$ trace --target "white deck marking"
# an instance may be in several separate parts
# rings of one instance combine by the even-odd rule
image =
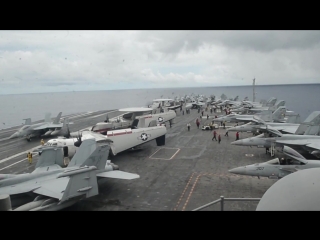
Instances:
[[[41,145],[38,146],[28,150],[14,155],[10,157],[8,157],[4,159],[0,160],[0,163],[2,163],[12,159],[13,158],[20,156],[24,154],[27,154],[29,152],[33,152],[34,149],[41,147]]]
[[[26,158],[24,159],[23,159],[12,164],[5,167],[1,169],[0,170],[0,171],[10,167],[19,163],[28,159]],[[36,153],[32,156],[36,156],[39,154],[37,153]]]
[[[182,149],[178,148],[170,148],[164,147],[159,149],[148,158],[153,159],[158,159],[165,160],[169,160],[173,159],[176,154]],[[153,158],[152,156],[156,154],[159,150],[161,150],[162,149],[177,149],[177,151],[173,154],[171,158],[168,159],[164,158]]]
[[[99,115],[95,115],[91,117],[86,118],[88,119],[95,118],[100,116],[109,114],[110,113],[117,112],[118,110],[114,111],[106,112],[104,113]]]

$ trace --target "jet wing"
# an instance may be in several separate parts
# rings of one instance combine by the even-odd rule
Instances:
[[[320,146],[319,139],[301,139],[297,140],[276,140],[276,143],[291,145],[304,146],[308,147],[314,150],[320,150]]]
[[[59,199],[63,194],[63,192],[68,184],[69,178],[62,178],[54,179],[50,178],[50,179],[46,181],[42,181],[36,178],[34,179],[21,184],[12,185],[7,187],[4,187],[0,189],[0,194],[5,193],[11,195],[32,192],[43,195]]]
[[[246,118],[236,117],[236,120],[241,121],[247,121],[248,122],[253,121],[253,118]]]
[[[61,199],[70,179],[69,177],[65,177],[61,178],[55,179],[50,179],[50,180],[43,183],[42,183],[40,187],[33,191],[35,193],[46,196],[58,199]]]
[[[284,127],[281,129],[280,130],[280,131],[291,134],[295,134],[296,130],[297,130],[298,126],[287,126],[289,127]]]
[[[320,145],[319,140],[316,142],[315,142],[305,145],[308,147],[315,149],[320,150]]]
[[[276,128],[272,127],[268,125],[264,126],[260,126],[260,129],[263,129],[269,132],[281,137],[282,135],[281,131],[280,133],[279,130]]]
[[[284,132],[284,133],[293,134],[295,133],[298,127],[299,126],[276,126],[272,127],[268,126],[269,127],[265,126],[260,126],[260,129],[269,130],[276,130]]]
[[[22,184],[11,186],[1,187],[0,190],[0,194],[7,194],[12,195],[16,194],[25,193],[32,191],[40,187],[41,186],[37,183],[38,184],[33,184],[33,182],[28,181],[28,184]]]
[[[303,146],[305,145],[312,144],[313,142],[312,140],[308,139],[304,139],[288,140],[282,140],[280,139],[275,141],[278,143],[292,145],[299,145]],[[320,140],[315,140],[318,141]]]
[[[259,117],[255,115],[253,115],[253,117],[251,121],[258,123],[260,123],[265,124],[266,122]]]
[[[98,172],[97,177],[112,178],[125,179],[130,180],[135,179],[141,177],[137,174],[134,174],[118,170],[116,170],[112,171],[99,173]]]
[[[32,129],[34,130],[40,130],[48,128],[58,128],[63,126],[63,123],[58,123],[60,124],[45,124],[35,128]]]

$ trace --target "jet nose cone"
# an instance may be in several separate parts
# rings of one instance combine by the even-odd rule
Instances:
[[[227,171],[234,174],[240,174],[241,175],[245,174],[246,170],[245,171],[245,167],[236,167],[238,168],[234,168]]]
[[[232,144],[230,145],[240,145],[238,146],[243,145],[243,141],[242,140],[238,140],[230,143]],[[230,131],[230,130],[229,129],[229,131]]]

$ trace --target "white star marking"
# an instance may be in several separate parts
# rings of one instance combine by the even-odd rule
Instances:
[[[141,135],[141,139],[144,141],[148,139],[148,137],[146,133],[142,133]]]

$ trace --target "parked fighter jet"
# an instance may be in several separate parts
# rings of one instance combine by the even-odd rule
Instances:
[[[217,118],[214,119],[214,121],[221,122],[225,121],[230,122],[249,122],[253,121],[255,116],[256,116],[262,119],[267,122],[271,122],[272,121],[276,122],[283,121],[286,111],[286,107],[279,107],[273,114],[271,110],[264,111],[255,115],[250,115],[232,114],[227,115]]]
[[[320,168],[320,160],[308,160],[296,151],[291,148],[285,145],[282,152],[290,158],[288,158],[282,160],[278,158],[273,159],[263,163],[257,163],[250,165],[238,167],[233,169],[229,170],[230,173],[242,175],[257,176],[258,178],[262,177],[266,177],[274,179],[278,179],[286,176],[296,171],[305,169],[314,168]]]
[[[285,106],[286,102],[287,101],[281,100],[279,101],[272,106],[266,107],[261,107],[249,108],[248,110],[248,114],[252,113],[255,114],[253,113],[258,113],[265,110],[269,110],[274,111],[280,107],[283,106]]]
[[[262,102],[258,103],[260,102],[244,101],[243,100],[243,105],[248,108],[254,108],[269,107],[274,106],[277,100],[277,98],[272,97],[269,99],[264,103]]]
[[[191,102],[192,106],[191,108],[195,109],[200,108],[206,105],[206,103],[202,101],[199,100],[195,100]]]
[[[66,118],[63,123],[60,123],[60,118],[62,113],[61,111],[53,121],[50,120],[50,114],[47,114],[44,123],[40,123],[25,125],[12,135],[8,138],[26,137],[27,141],[31,141],[31,138],[36,137],[47,136],[51,135],[52,136],[62,136],[66,134],[66,127],[65,129],[66,124],[70,124]],[[31,124],[31,119],[30,122]]]
[[[19,211],[55,210],[59,210],[72,205],[82,199],[88,198],[99,194],[98,183],[97,181],[102,178],[137,179],[140,175],[119,171],[119,167],[111,163],[108,157],[110,147],[107,144],[98,146],[96,142],[92,139],[84,140],[74,157],[67,167],[63,169],[59,166],[59,162],[63,161],[63,152],[61,148],[54,148],[50,147],[42,150],[42,153],[38,161],[35,169],[32,173],[18,174],[0,174],[0,195],[9,193],[13,210]]]
[[[302,171],[298,171],[293,173],[288,176],[277,181],[266,191],[260,200],[257,206],[256,211],[320,211],[320,194],[319,187],[318,183],[320,182],[320,168],[312,168],[310,169],[306,169]]]
[[[267,138],[259,136],[235,141],[231,143],[232,145],[245,146],[253,146],[269,148],[272,147],[278,147],[289,146],[302,153],[310,153],[317,157],[320,157],[320,135],[320,111],[315,111],[311,117],[313,118],[312,122],[307,122],[300,124],[295,134],[283,134],[277,130],[269,126],[268,125],[267,131],[278,137],[271,137]],[[304,135],[299,135],[302,131]]]
[[[106,136],[101,134],[90,131],[85,131],[79,132],[79,136],[76,137],[74,134],[70,134],[72,138],[62,138],[52,139],[45,143],[45,147],[48,146],[68,146],[64,150],[64,157],[71,159],[76,152],[78,147],[80,146],[83,140],[88,139],[94,139],[98,142],[108,142],[111,148],[111,157],[123,151],[134,148],[152,140],[156,139],[157,146],[165,145],[165,135],[167,131],[166,126],[158,126],[155,120],[150,123],[150,127],[146,127],[134,129],[129,128],[125,129],[109,131]],[[42,147],[38,148],[33,151],[35,152],[41,151]],[[140,119],[139,122],[143,125],[144,119]]]
[[[228,131],[247,132],[257,132],[257,131],[261,133],[266,131],[267,125],[272,127],[283,133],[285,133],[294,134],[300,125],[300,118],[299,114],[295,115],[292,115],[288,117],[285,123],[270,122],[266,122],[259,118],[255,116],[252,120],[251,122],[238,126],[233,127],[228,129]],[[297,123],[291,123],[293,122],[299,122]],[[308,117],[306,120],[307,121]]]

